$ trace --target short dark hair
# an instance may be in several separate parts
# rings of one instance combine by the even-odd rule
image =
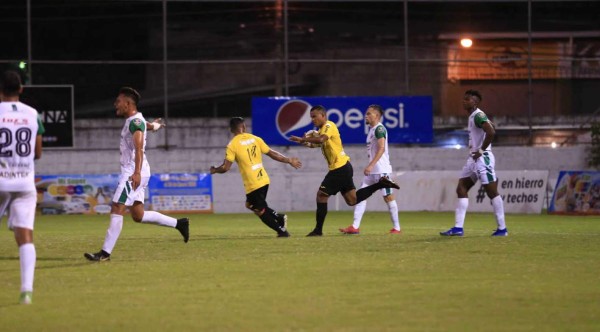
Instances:
[[[22,86],[20,75],[16,72],[10,70],[3,73],[1,83],[0,81],[1,86],[2,94],[8,97],[17,96],[19,93]]]
[[[317,106],[313,106],[310,110],[310,112],[315,111],[319,112],[325,115],[326,115],[326,110],[324,106],[320,105],[315,105]]]
[[[465,95],[474,96],[478,98],[478,99],[480,103],[482,101],[482,97],[479,91],[475,90],[467,90],[465,93]]]
[[[237,129],[240,125],[244,123],[244,121],[245,121],[243,117],[232,117],[229,122],[229,127],[231,131],[237,130]]]
[[[374,109],[379,112],[379,113],[382,117],[383,113],[383,111],[381,106],[377,104],[372,104],[367,107],[370,108]]]
[[[137,106],[141,97],[139,93],[134,88],[128,87],[123,87],[119,90],[119,94],[121,94],[133,100],[134,104]]]

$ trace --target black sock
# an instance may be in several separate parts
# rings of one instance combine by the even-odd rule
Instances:
[[[317,203],[316,218],[316,223],[315,230],[322,232],[323,225],[327,214],[328,207],[327,203]]]
[[[283,221],[283,215],[279,214],[274,210],[269,207],[268,206],[265,210],[265,213],[268,213],[274,216],[276,220],[280,223],[284,222]]]
[[[367,199],[368,198],[375,192],[378,190],[383,188],[381,184],[380,183],[376,183],[371,185],[364,188],[359,189],[356,193],[357,200],[356,202],[357,204],[362,201]]]
[[[265,211],[266,212],[261,215],[263,216],[259,216],[262,222],[270,228],[274,230],[278,233],[282,233],[285,232],[279,224],[278,222],[272,214]]]

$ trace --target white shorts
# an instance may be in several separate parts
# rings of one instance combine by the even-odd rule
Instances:
[[[475,184],[479,179],[482,184],[488,184],[497,180],[495,172],[495,159],[493,154],[491,151],[487,151],[475,161],[472,157],[469,157],[466,163],[461,172],[460,178],[470,178]]]
[[[24,192],[0,192],[0,219],[8,211],[8,224],[9,228],[19,227],[20,228],[24,228],[32,230],[34,229],[34,221],[37,198],[37,191],[28,191]]]
[[[373,184],[377,183],[381,177],[385,176],[391,179],[391,174],[385,173],[381,173],[383,174],[371,174],[363,177],[361,188],[363,188]],[[384,188],[380,190],[381,193],[384,197],[392,194],[394,189],[390,188]]]
[[[136,190],[133,190],[132,181],[129,179],[130,175],[121,175],[118,186],[114,194],[112,201],[116,203],[120,203],[128,206],[132,206],[136,201],[144,203],[145,194],[145,190],[148,184],[150,177],[142,177],[140,184]]]

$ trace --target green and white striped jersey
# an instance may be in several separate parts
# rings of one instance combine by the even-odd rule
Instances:
[[[385,147],[384,152],[380,159],[377,162],[371,172],[371,174],[390,174],[392,171],[392,167],[390,161],[388,150],[388,142],[387,131],[384,125],[380,122],[371,128],[368,133],[366,142],[367,144],[367,151],[369,162],[373,160],[377,153],[378,149],[377,144],[377,140],[381,138],[385,138]]]
[[[127,118],[121,132],[120,150],[121,156],[120,155],[121,174],[125,174],[132,175],[135,169],[135,147],[133,141],[133,134],[138,130],[143,133],[143,143],[142,147],[143,159],[141,170],[141,176],[144,177],[150,176],[150,168],[145,153],[147,129],[145,120],[142,113],[138,112],[128,118]]]
[[[480,149],[485,138],[485,132],[482,127],[484,122],[489,122],[489,120],[484,112],[480,109],[476,109],[469,117],[468,123],[469,139],[469,146],[471,152],[476,152]],[[486,151],[491,151],[491,144],[487,147]]]
[[[0,191],[12,191],[19,192],[36,190],[34,176],[34,165],[36,138],[37,135],[42,135],[45,129],[40,120],[37,111],[31,107],[21,102],[2,102],[0,105]]]

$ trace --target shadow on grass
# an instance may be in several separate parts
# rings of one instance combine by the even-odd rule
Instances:
[[[62,264],[46,266],[36,266],[36,270],[40,270],[53,269],[69,267],[76,267],[86,265],[90,263],[85,261],[83,262],[75,262],[74,258],[62,257],[38,257],[37,260],[39,262],[46,262],[44,261],[52,262],[56,261],[61,262],[71,261],[74,263],[66,264]],[[19,259],[18,255],[13,257],[0,257],[0,261],[4,260],[8,261],[12,260],[17,262]],[[1,272],[13,271],[13,269],[0,269],[0,273]]]
[[[37,257],[37,261],[66,261],[70,260],[70,258],[62,257]],[[0,256],[0,261],[3,260],[19,260],[19,256],[9,256],[11,257],[3,256],[5,257]]]

